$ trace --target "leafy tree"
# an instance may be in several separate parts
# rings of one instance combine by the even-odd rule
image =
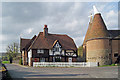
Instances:
[[[9,60],[10,60],[16,57],[19,52],[19,44],[14,42],[13,44],[7,46],[6,51],[7,49],[7,56]]]
[[[83,57],[83,46],[79,46],[78,51],[78,56]]]

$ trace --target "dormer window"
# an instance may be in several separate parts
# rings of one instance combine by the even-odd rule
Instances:
[[[39,50],[38,48],[37,53],[44,53],[44,50],[40,49]]]
[[[61,52],[62,48],[61,50],[61,46],[59,42],[57,41],[59,40],[56,40],[53,45],[53,51],[56,52]]]

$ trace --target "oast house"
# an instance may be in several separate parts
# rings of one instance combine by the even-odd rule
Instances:
[[[94,6],[95,10],[94,8],[94,14],[93,18],[92,15],[90,20],[88,29],[83,43],[83,54],[86,60],[86,62],[98,62],[100,66],[101,65],[108,65],[116,63],[120,63],[120,30],[108,30],[105,24],[100,12],[99,13],[95,7]]]

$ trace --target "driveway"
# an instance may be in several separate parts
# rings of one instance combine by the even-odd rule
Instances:
[[[117,78],[118,76],[118,67],[88,67],[72,68],[54,68],[56,67],[51,68],[47,67],[48,68],[42,68],[32,67],[22,66],[14,64],[5,64],[12,78]]]

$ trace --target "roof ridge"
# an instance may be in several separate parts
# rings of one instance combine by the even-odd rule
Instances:
[[[53,34],[49,33],[47,34],[54,35],[60,35],[63,36],[68,34]]]
[[[29,40],[31,39],[23,38],[19,38],[22,39]]]

